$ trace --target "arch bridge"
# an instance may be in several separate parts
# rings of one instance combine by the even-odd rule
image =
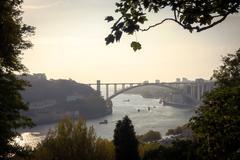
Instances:
[[[203,80],[199,81],[179,82],[161,82],[157,81],[154,83],[142,82],[144,83],[103,83],[99,80],[98,79],[96,83],[87,84],[90,86],[94,88],[96,88],[98,94],[103,96],[101,93],[101,88],[105,86],[106,96],[105,94],[106,101],[111,99],[129,90],[140,87],[147,86],[165,87],[173,90],[181,94],[186,97],[188,97],[192,99],[197,102],[200,102],[202,97],[204,93],[210,91],[214,86],[214,82],[210,81],[207,81]],[[113,86],[113,92],[110,96],[109,88]]]

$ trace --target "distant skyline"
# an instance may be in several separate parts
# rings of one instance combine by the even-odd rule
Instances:
[[[99,79],[103,82],[141,82],[145,80],[154,81],[158,79],[161,81],[174,81],[178,78],[185,77],[192,80],[196,78],[210,79],[213,71],[221,64],[221,55],[225,55],[228,53],[234,53],[240,46],[240,34],[239,30],[240,22],[240,14],[228,17],[225,21],[213,28],[204,32],[191,34],[187,30],[183,30],[179,25],[171,22],[166,23],[147,32],[140,32],[135,36],[130,36],[124,35],[120,43],[106,46],[104,39],[109,34],[111,25],[107,24],[104,18],[109,15],[114,15],[115,5],[116,0],[43,0],[39,1],[33,0],[25,0],[23,8],[24,12],[24,23],[35,26],[36,28],[36,35],[30,38],[35,46],[31,49],[24,52],[23,61],[31,73],[45,73],[49,79],[70,78],[82,83],[89,83],[94,82]],[[165,16],[167,16],[172,13],[166,10],[159,14],[152,14],[148,24],[152,24],[161,20]],[[142,51],[134,52],[130,46],[131,41],[137,39],[142,43],[143,47]]]

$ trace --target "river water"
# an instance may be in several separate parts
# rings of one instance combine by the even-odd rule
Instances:
[[[194,108],[186,108],[182,109],[169,106],[163,106],[160,104],[158,99],[150,99],[144,98],[139,95],[122,94],[112,99],[113,105],[113,111],[112,115],[109,115],[98,119],[88,120],[87,123],[88,126],[93,126],[95,129],[97,135],[103,138],[112,139],[115,126],[116,122],[121,119],[127,114],[131,120],[134,126],[137,134],[141,134],[145,133],[150,130],[160,131],[160,133],[164,136],[168,129],[175,128],[184,124],[187,123],[194,113]],[[50,128],[54,128],[56,126],[56,122],[52,124],[44,125],[40,125],[30,130],[27,130],[22,133],[23,140],[17,139],[17,140],[21,145],[27,144],[34,147],[39,142],[42,140]],[[99,122],[104,120],[108,120],[108,124],[99,124]],[[150,107],[150,110],[147,108]]]

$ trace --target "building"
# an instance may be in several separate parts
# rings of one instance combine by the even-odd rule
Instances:
[[[46,81],[47,78],[45,74],[43,73],[36,73],[38,74],[34,74],[31,76],[35,79],[42,80],[40,79],[45,79]]]
[[[181,82],[181,79],[180,78],[176,78],[176,82]]]
[[[146,80],[147,81],[142,82],[145,84],[148,84],[150,82]]]
[[[187,78],[183,77],[182,80],[182,82],[189,82],[189,80]]]
[[[204,79],[200,78],[194,80],[196,81],[194,82],[199,83],[204,83],[206,81]]]

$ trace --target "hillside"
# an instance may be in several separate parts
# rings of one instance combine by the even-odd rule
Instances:
[[[29,103],[29,111],[24,114],[32,118],[36,124],[43,124],[55,122],[59,120],[65,116],[70,116],[74,118],[82,117],[86,119],[97,118],[111,113],[111,108],[107,107],[105,102],[103,98],[98,95],[97,92],[87,85],[78,83],[72,80],[66,80],[62,79],[56,80],[47,80],[45,74],[35,74],[33,75],[21,76],[20,78],[24,79],[30,82],[31,87],[26,88],[26,90],[22,92],[23,99]]]

